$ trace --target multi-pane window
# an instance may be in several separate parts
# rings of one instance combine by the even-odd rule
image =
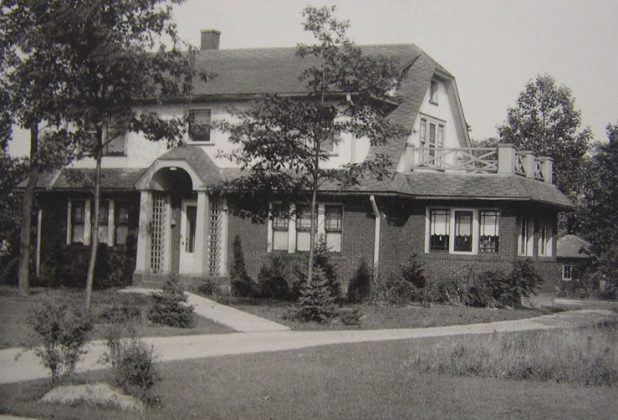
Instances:
[[[211,139],[211,130],[212,126],[211,117],[211,109],[195,109],[189,111],[189,129],[188,129],[190,140],[196,142],[209,142]]]
[[[473,211],[460,211],[458,210],[454,212],[454,252],[472,252],[473,238],[472,232],[473,232]]]
[[[115,201],[115,230],[114,237],[116,245],[125,245],[127,238],[129,230],[129,203],[122,201]]]
[[[325,205],[325,220],[326,248],[332,252],[340,252],[342,243],[343,215],[343,209],[341,205]]]
[[[480,231],[479,242],[479,253],[498,253],[499,249],[499,230],[500,212],[493,210],[481,210],[479,216]]]
[[[289,217],[289,212],[281,206],[276,206],[273,208],[272,229],[272,246],[273,250],[288,250]]]
[[[534,225],[533,220],[529,217],[523,215],[518,217],[518,226],[519,230],[518,239],[518,255],[523,256],[533,256],[533,244],[532,240],[534,231],[533,230]]]
[[[499,250],[499,234],[500,214],[499,210],[437,208],[439,209],[428,209],[427,215],[428,219],[426,248],[427,252],[441,252],[475,254],[497,254]]]
[[[103,156],[126,156],[126,137],[127,129],[126,125],[120,122],[110,122],[104,131],[104,135]]]
[[[450,220],[450,210],[446,209],[432,209],[430,212],[430,226],[429,249],[432,251],[449,251]]]
[[[86,227],[85,218],[85,200],[73,200],[70,204],[70,242],[74,243],[78,242],[85,243],[85,225]]]
[[[309,206],[297,206],[296,217],[296,251],[310,251],[310,241],[311,219],[311,212]]]

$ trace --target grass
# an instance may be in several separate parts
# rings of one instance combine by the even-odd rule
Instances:
[[[497,419],[521,418],[546,419],[614,418],[618,408],[615,386],[588,386],[577,384],[471,376],[461,376],[422,371],[412,362],[422,349],[448,339],[433,338],[424,340],[408,340],[326,346],[294,351],[220,357],[166,363],[159,365],[163,380],[153,391],[161,397],[162,407],[152,409],[141,417],[150,419],[231,418],[269,418],[276,419],[299,418],[349,419],[364,418],[396,419],[401,418],[434,419],[486,418]],[[0,412],[10,413],[33,417],[126,419],[139,417],[132,413],[123,413],[116,410],[86,406],[73,407],[34,403],[48,388],[47,382],[33,382],[0,386]],[[81,380],[94,381],[104,379],[107,372],[95,372],[81,376]],[[558,339],[565,331],[553,331],[552,338]],[[538,340],[532,334],[530,340]]]
[[[27,341],[30,333],[25,322],[32,308],[47,298],[59,302],[73,303],[82,306],[84,299],[84,291],[72,289],[57,289],[33,288],[28,296],[20,296],[15,288],[1,287],[0,292],[0,348],[18,347]],[[114,305],[123,305],[139,308],[142,313],[136,320],[135,328],[137,336],[167,336],[197,334],[208,334],[232,332],[229,328],[199,316],[195,315],[195,322],[193,328],[177,328],[155,325],[148,322],[143,312],[147,307],[150,301],[148,296],[136,294],[120,293],[112,288],[104,290],[94,291],[92,311],[96,318],[93,339],[101,338],[109,324],[101,315]]]
[[[447,373],[453,375],[469,375],[527,380],[579,383],[586,385],[618,385],[618,328],[615,323],[593,328],[573,329],[558,331],[536,331],[523,333],[497,334],[486,336],[464,336],[437,340],[429,345],[419,346],[406,365],[426,372]]]
[[[336,319],[328,324],[323,324],[312,322],[307,323],[292,319],[287,319],[285,315],[289,312],[293,304],[273,301],[257,304],[244,303],[241,299],[230,303],[238,309],[286,325],[295,330],[313,330],[366,329],[417,328],[440,326],[482,323],[536,317],[551,312],[550,310],[525,308],[515,310],[509,309],[493,309],[446,305],[434,305],[430,307],[424,307],[420,305],[409,305],[403,306],[358,304],[360,305],[344,305],[346,309],[359,309],[362,314],[360,326],[347,325]]]

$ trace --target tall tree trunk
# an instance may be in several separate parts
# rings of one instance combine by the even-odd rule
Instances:
[[[95,153],[96,162],[94,194],[94,212],[93,229],[91,237],[92,243],[87,275],[86,290],[86,309],[90,310],[92,302],[92,294],[98,246],[98,231],[99,223],[100,201],[101,166],[102,154],[102,141],[103,131],[101,126],[97,126],[97,143]]]
[[[313,270],[313,265],[315,250],[315,239],[317,227],[317,203],[318,181],[317,175],[315,173],[318,170],[314,170],[314,178],[310,211],[311,213],[310,236],[310,249],[309,254],[308,269],[307,282],[310,283],[312,282]]]
[[[19,271],[18,276],[18,285],[20,294],[27,295],[29,288],[30,251],[31,243],[32,210],[34,198],[34,192],[37,184],[39,168],[38,161],[38,122],[34,122],[30,129],[30,158],[28,182],[24,192],[22,208],[22,222],[20,234]]]

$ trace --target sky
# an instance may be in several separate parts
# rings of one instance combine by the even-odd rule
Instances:
[[[188,0],[174,10],[180,37],[194,46],[199,46],[200,29],[215,29],[222,31],[220,49],[295,46],[298,42],[311,43],[312,37],[302,29],[302,11],[305,6],[337,5],[336,16],[350,22],[349,37],[359,45],[370,44],[414,43],[455,75],[466,119],[472,128],[471,137],[476,140],[497,136],[496,127],[504,122],[508,107],[512,107],[526,83],[540,74],[548,74],[571,89],[577,109],[581,110],[583,126],[590,126],[597,141],[605,141],[605,126],[618,121],[618,28],[615,21],[618,16],[618,1],[612,0],[330,0]],[[14,155],[27,152],[27,141],[17,139],[10,149]]]

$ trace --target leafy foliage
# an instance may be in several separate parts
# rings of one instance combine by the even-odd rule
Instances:
[[[125,392],[146,401],[150,400],[150,389],[162,379],[155,365],[155,358],[153,346],[147,346],[143,341],[136,337],[124,338],[124,330],[121,324],[115,324],[106,332],[105,339],[107,347],[107,352],[101,360],[105,363],[110,363],[114,382],[114,384]]]
[[[320,243],[316,250],[314,258],[314,268],[320,268],[323,272],[328,283],[330,292],[335,301],[339,301],[342,299],[341,292],[341,285],[338,278],[336,270],[336,265],[332,263],[325,245],[326,244]],[[292,287],[292,297],[296,299],[300,296],[300,290],[302,285],[306,282],[307,276],[306,271],[301,269],[300,267],[296,267],[296,274],[297,278]]]
[[[365,300],[370,296],[371,288],[371,281],[372,275],[368,265],[364,258],[362,259],[354,275],[349,283],[347,291],[347,297],[349,302],[359,303]]]
[[[390,163],[379,153],[361,163],[352,162],[339,169],[324,169],[324,163],[330,158],[326,145],[340,143],[342,134],[348,134],[356,138],[367,138],[372,145],[383,144],[386,140],[403,134],[402,130],[386,117],[393,108],[393,99],[390,95],[400,71],[393,59],[366,55],[346,37],[348,23],[337,20],[333,15],[335,7],[306,7],[302,13],[305,18],[304,29],[312,33],[316,41],[315,45],[298,45],[297,54],[308,65],[299,76],[306,93],[298,96],[268,94],[260,96],[245,109],[234,111],[236,122],[220,122],[217,127],[229,133],[231,142],[239,147],[225,156],[240,165],[242,176],[230,182],[227,186],[245,197],[244,202],[251,206],[240,210],[241,215],[262,219],[268,216],[270,203],[276,200],[288,204],[295,202],[310,203],[311,220],[310,251],[306,275],[311,280],[316,246],[317,194],[326,182],[344,185],[357,185],[365,172],[380,178],[388,172]]]
[[[555,80],[550,75],[538,75],[535,80],[527,83],[517,100],[516,106],[508,109],[506,123],[498,128],[500,141],[513,144],[522,150],[532,150],[536,155],[551,156],[554,161],[555,182],[560,190],[575,198],[583,175],[582,166],[592,135],[588,128],[580,130],[581,120],[581,113],[575,109],[575,104],[570,89],[562,85],[557,87]]]
[[[148,311],[148,319],[153,323],[165,325],[173,327],[188,328],[192,326],[194,321],[193,314],[193,306],[186,305],[187,297],[184,293],[184,289],[176,275],[170,275],[164,284],[161,293],[156,293],[151,296],[153,300]]]
[[[238,235],[234,238],[232,253],[232,266],[230,270],[230,274],[232,290],[233,295],[241,297],[255,297],[258,293],[258,286],[248,274],[247,275],[241,241]]]
[[[259,296],[262,298],[271,299],[286,300],[290,299],[291,295],[289,284],[287,278],[287,268],[282,258],[278,256],[274,256],[262,265],[258,275],[258,282]]]
[[[50,369],[52,377],[52,382],[56,382],[62,377],[73,373],[76,365],[82,355],[86,353],[85,347],[93,326],[92,320],[89,314],[78,308],[67,304],[60,304],[46,300],[40,306],[35,308],[27,319],[27,323],[33,331],[32,342],[25,347],[32,350],[41,360],[44,366]]]
[[[303,321],[327,322],[336,315],[335,300],[332,295],[326,276],[321,268],[316,267],[314,271],[314,276],[303,284],[300,290],[300,296],[298,300],[298,308],[296,313],[296,317]]]
[[[587,166],[587,176],[584,183],[583,196],[578,212],[578,219],[581,226],[580,230],[583,235],[592,245],[592,253],[597,256],[597,270],[601,273],[602,277],[614,287],[618,287],[618,133],[618,123],[607,126],[608,143],[597,145],[594,153]]]

